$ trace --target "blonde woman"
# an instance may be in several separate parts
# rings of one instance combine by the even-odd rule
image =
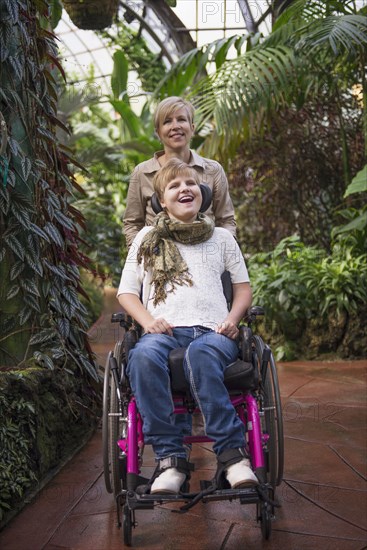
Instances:
[[[130,246],[135,236],[144,226],[151,225],[155,216],[151,206],[151,197],[153,193],[153,178],[160,168],[171,158],[178,158],[193,168],[198,174],[200,181],[208,184],[212,192],[212,205],[206,213],[213,219],[216,226],[226,228],[235,236],[236,228],[233,205],[229,195],[227,178],[221,165],[216,161],[204,158],[199,155],[190,148],[190,142],[194,132],[194,108],[191,103],[179,97],[172,96],[167,98],[160,102],[156,110],[154,120],[156,132],[163,146],[163,150],[156,153],[153,158],[138,165],[132,173],[127,198],[127,205],[124,217],[124,232],[128,246]]]

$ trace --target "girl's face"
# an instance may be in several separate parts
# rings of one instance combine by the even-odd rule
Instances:
[[[200,208],[202,203],[202,197],[200,188],[194,179],[186,175],[178,175],[166,185],[165,190],[164,188],[162,199],[160,200],[162,207],[166,209],[168,214],[171,218],[184,223],[190,223],[196,220]]]
[[[172,151],[177,150],[181,150],[189,147],[190,141],[194,132],[194,125],[191,123],[187,109],[183,107],[166,116],[166,118],[160,121],[159,127],[157,130],[158,135],[163,145],[165,150],[167,149]]]

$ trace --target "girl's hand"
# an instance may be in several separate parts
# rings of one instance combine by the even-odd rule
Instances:
[[[236,339],[239,333],[239,331],[237,327],[237,325],[230,321],[225,321],[218,325],[219,326],[215,329],[218,334],[222,334],[232,339]]]
[[[159,334],[167,334],[170,336],[174,335],[172,330],[174,327],[170,324],[163,318],[159,318],[157,319],[153,319],[144,326],[144,332],[146,333]]]

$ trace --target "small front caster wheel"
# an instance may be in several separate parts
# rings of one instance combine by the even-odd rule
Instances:
[[[132,545],[132,529],[134,525],[133,513],[130,509],[126,503],[123,507],[123,519],[122,523],[123,535],[123,540],[125,545],[129,547]]]

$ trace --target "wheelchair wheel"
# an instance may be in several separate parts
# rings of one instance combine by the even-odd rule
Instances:
[[[123,508],[123,518],[122,525],[123,541],[126,546],[130,547],[132,544],[132,529],[134,524],[133,513],[129,508],[127,504],[125,504]]]
[[[121,452],[117,444],[120,434],[120,413],[115,381],[111,371],[111,361],[115,358],[118,366],[120,366],[122,357],[122,343],[118,342],[115,347],[114,352],[109,354],[107,361],[105,372],[103,403],[102,437],[103,445],[104,478],[107,491],[114,494],[114,496],[118,495],[122,489],[126,488],[126,457],[121,456]]]
[[[104,375],[103,398],[102,425],[102,444],[103,454],[104,476],[105,484],[107,492],[112,493],[110,462],[109,447],[109,420],[110,398],[111,393],[110,384],[110,360],[112,356],[112,352],[109,352],[106,362]]]
[[[109,452],[111,463],[111,482],[114,496],[118,495],[122,489],[126,489],[126,456],[122,454],[120,449],[117,444],[118,439],[121,437],[121,426],[119,413],[120,413],[116,386],[114,377],[111,375],[110,422]],[[119,375],[120,379],[121,364],[123,357],[123,342],[117,342],[114,349],[114,356],[117,362]]]
[[[265,380],[260,391],[263,398],[264,415],[262,418],[262,424],[263,433],[268,435],[267,447],[268,453],[268,468],[269,480],[274,490],[281,482],[283,477],[284,459],[284,445],[283,426],[282,411],[277,371],[275,361],[272,353],[271,353]],[[262,362],[262,358],[265,346],[261,337],[254,335],[255,348],[259,369]]]

